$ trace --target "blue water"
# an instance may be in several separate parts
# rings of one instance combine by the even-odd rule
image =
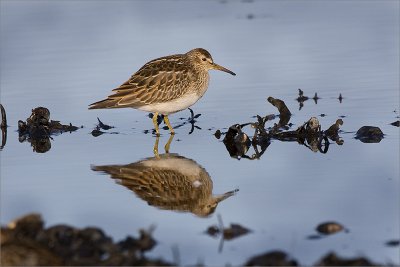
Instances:
[[[1,152],[1,223],[5,224],[14,218],[30,212],[42,213],[48,227],[61,222],[81,227],[98,225],[117,241],[128,235],[137,235],[137,229],[156,225],[154,236],[160,243],[148,255],[173,261],[171,247],[178,247],[181,264],[204,263],[208,265],[241,264],[254,255],[274,249],[282,249],[303,264],[312,264],[330,250],[344,256],[366,256],[376,262],[400,264],[399,247],[391,248],[384,245],[386,241],[400,238],[399,128],[389,124],[399,119],[399,1],[91,1],[4,1],[0,3],[0,32],[1,102],[6,109],[9,127],[7,144]],[[206,48],[213,56],[213,60],[238,74],[234,77],[222,72],[212,72],[209,90],[193,108],[196,114],[201,114],[195,125],[201,127],[190,134],[190,123],[178,128],[170,150],[192,160],[207,170],[213,180],[213,193],[220,193],[239,188],[236,195],[220,203],[214,214],[207,218],[200,218],[188,213],[179,213],[152,207],[109,177],[90,170],[91,165],[128,164],[153,156],[154,135],[142,133],[153,126],[146,113],[129,109],[88,111],[88,104],[104,98],[147,61],[165,55],[185,52],[196,47]],[[278,113],[266,100],[268,96],[283,99],[294,115],[291,119],[294,129],[313,116],[317,116],[325,130],[343,115],[343,146],[332,143],[327,154],[316,153],[297,143],[273,141],[260,160],[231,159],[223,143],[213,136],[214,130],[227,128],[233,124],[254,121],[253,116]],[[53,137],[50,150],[45,154],[34,153],[29,143],[18,143],[17,121],[29,117],[32,107],[45,106],[50,110],[52,119],[84,127],[76,132]],[[207,227],[218,223],[216,214],[221,214],[224,224],[237,223],[251,229],[252,233],[225,243],[222,253],[218,252],[219,240],[203,234]],[[330,220],[338,221],[349,229],[350,233],[340,233],[318,240],[307,240],[318,224]],[[354,132],[364,125],[379,126],[386,136],[379,144],[366,144],[354,139]],[[117,127],[111,130],[120,134],[105,134],[96,138],[90,134],[98,120]],[[299,87],[311,98],[316,91],[321,98],[316,106],[312,100],[306,101],[301,111],[295,99]],[[178,125],[191,114],[186,110],[170,117],[172,125]],[[163,130],[160,142],[160,152],[170,136]],[[341,92],[344,98],[341,104],[337,98]]]

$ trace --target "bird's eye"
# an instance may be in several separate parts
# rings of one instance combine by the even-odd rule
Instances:
[[[206,61],[206,58],[202,58],[202,61]]]

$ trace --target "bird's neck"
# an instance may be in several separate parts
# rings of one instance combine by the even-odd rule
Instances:
[[[208,71],[206,71],[202,70],[198,73],[199,77],[196,82],[198,83],[198,87],[199,89],[197,93],[201,98],[207,90],[208,89],[209,81],[209,75]]]

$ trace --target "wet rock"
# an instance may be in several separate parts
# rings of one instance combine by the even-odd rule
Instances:
[[[383,139],[384,135],[383,133],[379,127],[371,126],[362,126],[357,132],[355,138],[360,140],[361,142],[366,143],[378,143]]]
[[[267,252],[267,253],[253,257],[244,264],[247,266],[298,266],[298,264],[296,260],[290,258],[286,253],[282,251],[277,250],[275,251]]]
[[[393,126],[399,127],[400,125],[400,121],[398,120],[396,121],[391,123],[392,127]]]
[[[314,265],[319,266],[374,266],[378,264],[373,263],[369,260],[363,257],[347,258],[342,258],[338,256],[333,252],[330,252],[320,260],[318,260],[320,261]]]
[[[344,230],[346,232],[348,232],[348,230],[342,225],[336,222],[327,222],[319,224],[316,228],[316,231],[322,234],[326,235],[330,235]]]

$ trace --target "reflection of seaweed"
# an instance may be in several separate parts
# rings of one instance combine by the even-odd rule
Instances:
[[[339,119],[326,131],[321,130],[321,125],[316,117],[312,117],[302,125],[293,131],[288,131],[290,128],[289,122],[291,117],[291,113],[285,104],[282,100],[269,97],[268,101],[277,108],[280,114],[278,124],[268,128],[265,127],[266,122],[276,117],[273,115],[268,115],[264,117],[257,115],[257,121],[243,124],[236,124],[231,126],[225,134],[223,141],[231,157],[239,159],[243,158],[252,159],[258,159],[266,150],[270,144],[272,139],[276,139],[282,141],[295,141],[305,146],[314,152],[327,153],[330,144],[328,138],[340,145],[344,144],[338,135],[339,127],[343,124],[343,120]],[[251,126],[255,131],[251,139],[242,129],[246,126]],[[251,145],[253,146],[254,154],[250,156],[246,155]],[[304,101],[305,97],[302,94],[301,88],[299,90]],[[216,133],[216,137],[221,135]],[[315,95],[315,99],[319,98]]]
[[[30,142],[32,146],[34,151],[38,153],[44,153],[51,149],[51,145],[50,140],[50,136],[56,134],[60,134],[64,132],[70,132],[75,131],[79,128],[71,124],[67,125],[62,124],[58,121],[50,120],[50,111],[46,108],[42,107],[38,107],[33,109],[31,114],[29,118],[27,118],[26,122],[19,120],[18,123],[19,141],[22,142],[26,141]]]

